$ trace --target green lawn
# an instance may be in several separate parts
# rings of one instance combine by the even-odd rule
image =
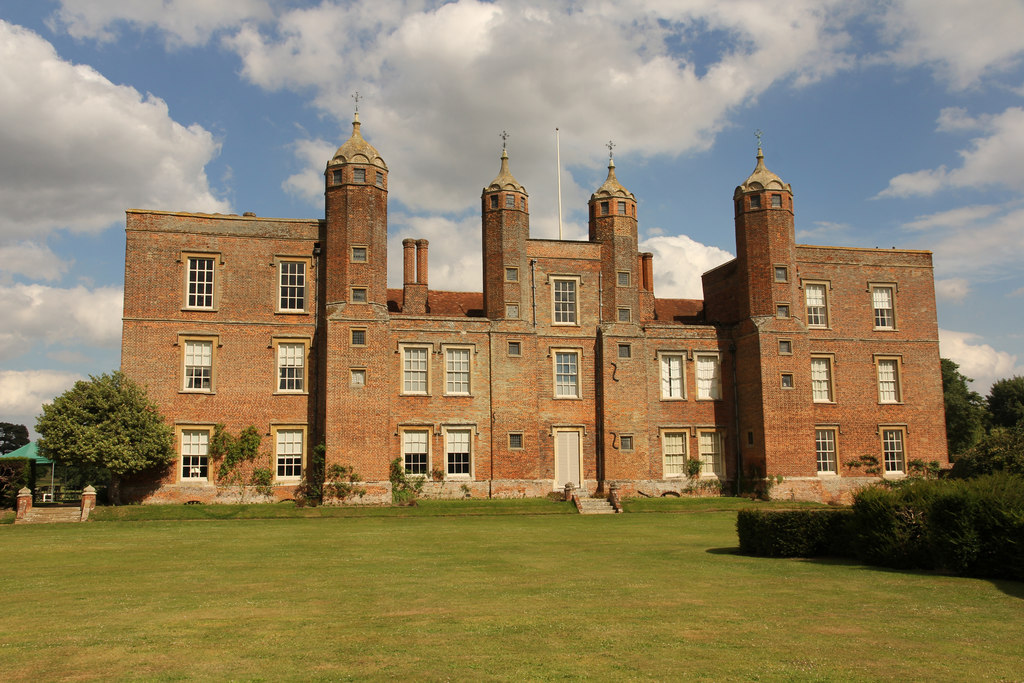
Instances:
[[[880,680],[1019,680],[1024,670],[1024,584],[881,570],[841,561],[772,560],[735,555],[735,511],[697,511],[692,514],[634,514],[586,517],[538,512],[565,506],[545,501],[527,504],[527,514],[511,516],[512,504],[461,516],[459,504],[429,504],[397,517],[381,508],[337,517],[188,521],[114,521],[72,525],[0,527],[0,589],[5,607],[0,618],[0,680],[179,679],[241,680],[322,679],[531,679]],[[673,500],[663,509],[683,512],[685,506]]]

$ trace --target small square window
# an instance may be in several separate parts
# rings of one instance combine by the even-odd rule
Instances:
[[[517,341],[508,341],[507,351],[509,356],[521,356],[521,342]]]
[[[383,173],[378,171],[376,174],[376,186],[382,188],[384,187],[384,177]]]
[[[609,202],[605,201],[600,203],[601,215],[608,215],[609,213]]]
[[[781,319],[790,318],[790,308],[788,304],[778,304],[776,308],[776,317]]]
[[[617,274],[617,282],[618,286],[625,287],[629,287],[631,279],[631,275],[629,271],[619,271]]]
[[[618,358],[622,359],[626,359],[631,358],[631,344],[618,344]]]
[[[791,340],[779,340],[779,355],[792,355],[793,351],[792,342]]]
[[[509,319],[518,319],[520,315],[519,306],[518,304],[506,304],[506,313],[505,317]]]
[[[365,183],[366,179],[366,170],[362,168],[354,168],[354,183]]]
[[[363,263],[367,262],[367,248],[362,246],[354,246],[352,249],[351,261],[355,263]]]
[[[354,368],[350,370],[350,386],[355,387],[363,387],[366,383],[366,369],[360,368]]]
[[[351,301],[354,303],[367,303],[367,292],[366,288],[352,288],[351,293]]]
[[[619,322],[631,322],[631,309],[627,308],[618,308],[617,311],[617,318]]]
[[[771,208],[782,208],[782,199],[781,195],[777,194],[771,194]]]
[[[490,195],[490,209],[497,209],[499,205],[499,199],[498,195]]]
[[[784,266],[774,266],[774,277],[776,282],[788,282],[788,267]]]
[[[620,435],[620,449],[624,451],[631,451],[634,449],[633,440],[633,435]]]
[[[790,389],[794,388],[794,381],[793,374],[789,373],[783,373],[781,376],[781,387],[784,389]]]
[[[519,282],[519,269],[515,267],[505,267],[505,280],[509,282]]]
[[[509,448],[513,450],[519,450],[523,449],[523,433],[509,433]]]
[[[351,346],[366,346],[366,329],[362,328],[353,328],[351,331]]]
[[[758,195],[750,195],[750,209],[761,209],[761,197]]]

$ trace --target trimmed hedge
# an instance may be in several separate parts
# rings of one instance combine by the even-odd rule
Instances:
[[[829,509],[811,510],[767,510],[746,509],[738,511],[737,528],[741,551],[748,554],[775,557],[809,557],[828,554],[842,554],[848,534],[845,529],[851,517],[850,511]]]

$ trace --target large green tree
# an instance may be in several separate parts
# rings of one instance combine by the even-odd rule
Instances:
[[[123,477],[152,468],[165,467],[173,458],[173,432],[142,388],[118,371],[80,381],[50,404],[43,405],[43,414],[37,420],[36,430],[41,436],[38,445],[41,454],[61,463],[109,475],[111,500],[116,504],[120,502],[120,485]]]
[[[4,422],[0,422],[0,454],[4,454],[9,453],[29,443],[28,431],[26,425]]]
[[[1011,428],[1024,421],[1024,376],[1015,376],[999,380],[992,385],[988,398],[988,407],[991,417],[993,426]]]
[[[959,365],[951,360],[943,358],[941,362],[941,370],[944,398],[946,422],[946,430],[950,454],[962,454],[985,436],[985,426],[987,414],[985,401],[979,393],[971,390],[968,384],[971,380],[959,372]]]

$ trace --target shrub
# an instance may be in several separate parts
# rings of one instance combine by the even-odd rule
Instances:
[[[15,509],[18,492],[21,488],[28,488],[34,491],[36,483],[34,463],[30,458],[5,458],[0,461],[0,509],[5,508]]]
[[[927,539],[927,518],[932,503],[941,493],[946,483],[933,480],[915,479],[895,483],[890,486],[863,489],[855,495],[853,507],[854,515],[851,528],[853,548],[858,558],[867,563],[898,568],[929,568],[933,565]]]
[[[410,477],[406,472],[402,458],[397,458],[390,462],[389,477],[392,487],[392,495],[393,503],[401,505],[415,505],[415,500],[422,490],[426,478],[422,475]]]
[[[775,557],[809,557],[830,554],[843,554],[843,548],[848,547],[847,525],[851,514],[848,510],[769,510],[744,509],[738,513],[737,526],[741,552],[748,554]]]

